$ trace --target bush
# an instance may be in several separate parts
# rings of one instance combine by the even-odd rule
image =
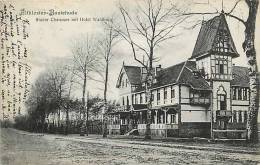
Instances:
[[[7,120],[2,120],[4,121],[0,120],[0,127],[3,128],[8,128],[13,127],[13,123],[11,121]]]
[[[29,130],[29,128],[28,117],[24,115],[22,116],[17,116],[15,119],[14,128],[22,130]]]

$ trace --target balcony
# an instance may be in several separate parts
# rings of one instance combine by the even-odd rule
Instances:
[[[195,98],[190,98],[190,103],[193,104],[208,105],[210,104],[210,99],[208,98],[199,98],[193,97]]]
[[[125,105],[123,106],[117,106],[115,109],[116,112],[125,112],[130,110],[130,105]]]
[[[217,110],[216,112],[216,116],[219,117],[232,117],[232,111],[224,110]]]

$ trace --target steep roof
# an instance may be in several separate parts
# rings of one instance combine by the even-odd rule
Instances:
[[[195,76],[194,73],[199,71],[196,68],[196,62],[194,61],[187,61],[172,66],[167,68],[162,69],[158,74],[157,79],[157,83],[153,84],[153,88],[155,88],[161,86],[173,84],[180,84],[187,85],[193,88],[193,89],[204,90],[211,90],[210,86],[208,84],[204,78],[200,75]],[[140,87],[136,89],[136,92],[145,90],[144,89],[144,88],[140,86]]]
[[[141,68],[137,66],[124,66],[124,68],[131,84],[141,84]]]
[[[220,30],[219,27],[221,27],[227,30],[230,39],[229,42],[230,48],[229,53],[233,55],[234,56],[239,56],[238,54],[231,35],[229,30],[228,25],[225,18],[224,14],[221,14],[207,21],[205,21],[203,22],[197,39],[191,58],[196,58],[203,55],[207,55],[209,53],[214,52],[214,45],[218,31]]]
[[[196,75],[194,75],[194,72],[198,73],[198,71],[196,67],[196,62],[194,61],[187,61],[162,70],[159,74],[158,81],[158,85],[165,85],[175,83],[181,84],[188,85],[195,89],[206,90],[210,90],[210,87],[206,81],[200,74]]]

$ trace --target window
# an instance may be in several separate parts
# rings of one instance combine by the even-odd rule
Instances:
[[[126,80],[126,88],[128,85],[128,80],[126,78],[125,82]]]
[[[222,96],[220,99],[220,110],[226,110],[226,96]]]
[[[238,100],[242,100],[242,89],[240,88],[238,88]]]
[[[219,74],[228,74],[228,70],[227,61],[224,59],[217,59],[216,64],[216,73]]]
[[[247,120],[247,111],[244,111],[244,121],[246,124]]]
[[[219,64],[219,72],[220,74],[224,74],[224,65],[223,64]]]
[[[129,99],[127,95],[127,106],[129,106]]]
[[[176,115],[175,114],[171,114],[170,117],[170,123],[176,123]]]
[[[171,98],[175,98],[175,91],[172,85],[171,87]]]
[[[164,88],[164,100],[168,99],[167,98],[167,88]]]
[[[248,91],[247,88],[243,88],[243,100],[248,100],[247,91]]]
[[[122,99],[122,105],[125,105],[124,98],[123,96]]]
[[[157,90],[157,102],[160,101],[160,90]]]
[[[143,102],[143,98],[141,93],[140,95],[140,104],[144,103]]]
[[[233,111],[233,123],[236,123],[237,121],[237,114],[236,116],[237,112],[235,111]]]
[[[219,29],[217,34],[216,43],[215,50],[219,52],[228,52],[229,48],[230,47],[228,43],[229,39],[229,36],[227,30],[222,28],[223,29]]]
[[[154,94],[152,92],[151,97],[151,101],[154,101]]]
[[[226,110],[226,95],[221,94],[219,95],[218,96],[219,110]]]
[[[233,98],[232,96],[233,100],[236,100],[237,91],[235,87],[232,88],[232,92]]]
[[[238,118],[238,122],[242,123],[242,113],[243,112],[239,111]]]
[[[134,104],[134,95],[132,95],[132,104]]]

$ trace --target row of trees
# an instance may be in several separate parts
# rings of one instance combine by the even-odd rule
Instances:
[[[105,113],[110,111],[115,106],[115,102],[107,101],[108,81],[109,66],[113,56],[112,49],[117,42],[118,35],[116,33],[113,29],[113,21],[109,22],[105,22],[103,25],[105,33],[102,35],[91,35],[87,34],[71,40],[70,50],[71,50],[72,57],[67,59],[59,59],[57,63],[51,63],[45,71],[40,75],[38,77],[33,85],[32,84],[30,95],[26,103],[28,111],[28,116],[23,119],[24,120],[17,119],[17,123],[21,123],[21,121],[28,121],[29,125],[34,127],[29,130],[42,131],[46,129],[46,121],[45,121],[49,114],[55,114],[57,119],[57,127],[63,126],[60,120],[62,111],[66,113],[66,132],[68,132],[68,126],[70,121],[69,117],[71,112],[78,114],[77,120],[81,129],[81,135],[85,134],[90,112],[94,115],[101,112],[102,108]],[[88,97],[87,86],[89,80],[104,84],[104,94],[103,98],[95,97]],[[73,91],[80,91],[81,95],[81,100],[74,98]]]

